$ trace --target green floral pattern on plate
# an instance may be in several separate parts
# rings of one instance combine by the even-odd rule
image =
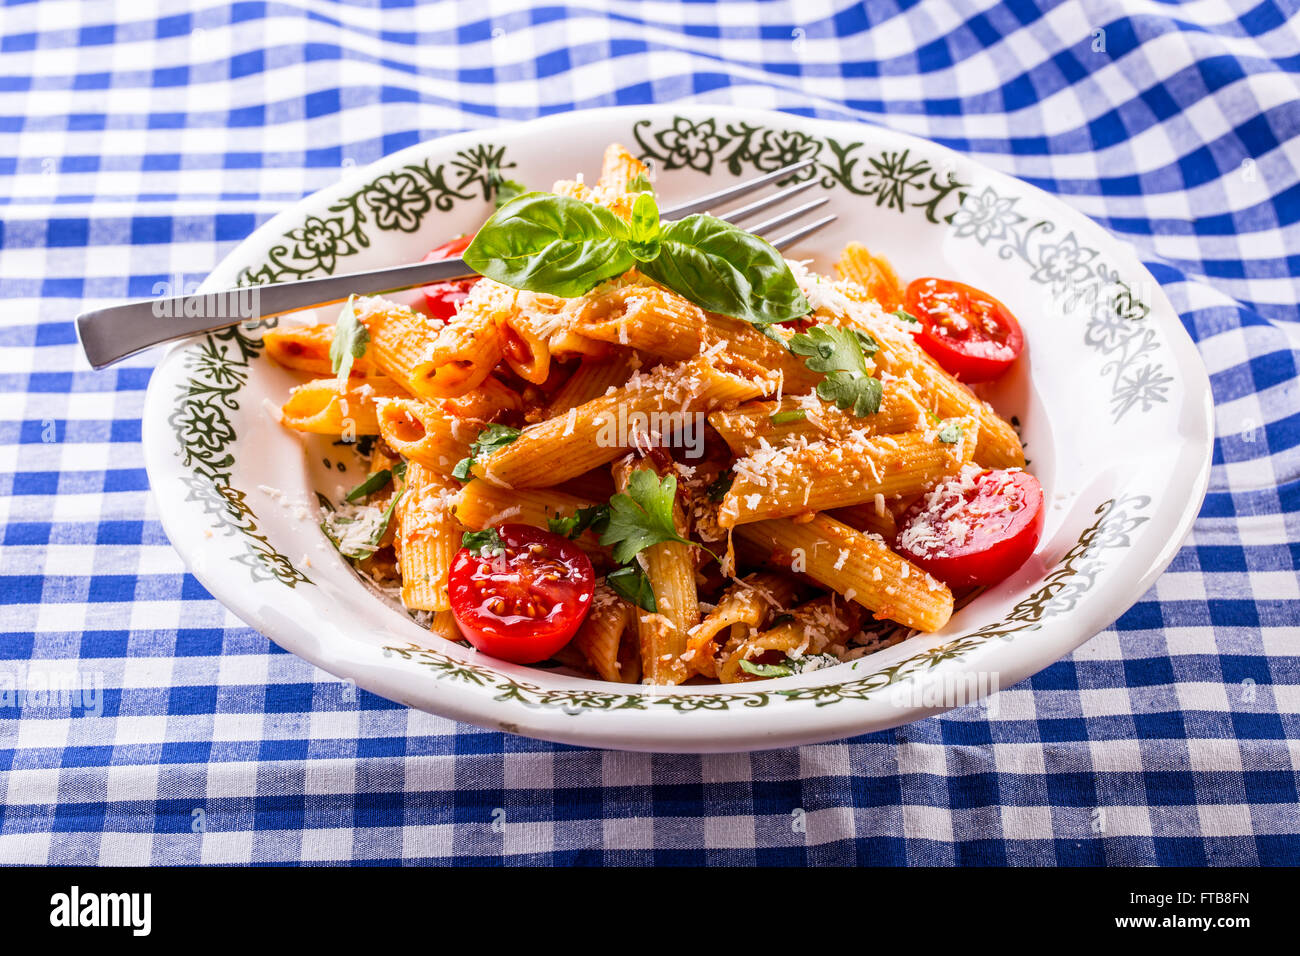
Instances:
[[[256,514],[247,501],[246,492],[232,484],[236,433],[229,414],[239,409],[238,395],[248,380],[251,362],[262,352],[261,338],[246,334],[252,330],[238,326],[208,335],[187,350],[183,361],[191,375],[179,389],[169,422],[177,439],[179,457],[191,473],[182,479],[188,489],[187,500],[198,502],[214,527],[226,535],[241,534],[246,548],[233,559],[248,568],[253,582],[273,580],[292,588],[312,581],[260,531]],[[341,260],[369,246],[368,230],[414,232],[429,211],[449,211],[459,201],[491,200],[511,163],[504,163],[505,147],[482,145],[458,152],[453,160],[433,166],[429,160],[384,174],[332,204],[326,217],[308,217],[303,224],[284,233],[284,242],[275,244],[263,265],[242,270],[237,284],[247,286],[332,274]]]
[[[736,176],[772,171],[805,159],[817,161],[792,175],[787,182],[819,177],[822,186],[873,198],[876,207],[902,214],[918,208],[932,224],[947,223],[955,237],[994,248],[1000,258],[1022,261],[1031,281],[1048,289],[1053,303],[1066,313],[1082,310],[1087,316],[1082,342],[1105,358],[1102,373],[1111,384],[1110,411],[1116,423],[1132,410],[1149,411],[1155,404],[1166,402],[1172,378],[1154,355],[1161,349],[1154,330],[1143,322],[1151,310],[1093,248],[1081,244],[1073,231],[1056,238],[1056,225],[1048,220],[1031,221],[1017,210],[1020,198],[1000,195],[992,186],[977,190],[957,178],[953,170],[912,155],[909,149],[869,152],[863,143],[817,138],[801,131],[772,129],[743,122],[721,124],[713,119],[694,120],[680,116],[658,129],[650,119],[636,122],[632,130],[643,160],[662,170],[691,169],[706,174],[721,168]]]

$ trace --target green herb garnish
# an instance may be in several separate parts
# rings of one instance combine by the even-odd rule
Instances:
[[[369,330],[357,318],[354,307],[356,296],[352,294],[341,312],[336,324],[330,349],[331,367],[341,385],[346,385],[355,359],[363,356],[369,341]]]
[[[755,664],[746,659],[741,659],[739,665],[742,670],[753,675],[768,678],[790,676],[795,672],[788,667],[783,665],[771,665]]]
[[[388,485],[392,479],[394,473],[389,469],[385,468],[371,474],[362,482],[346,494],[345,501],[354,502],[361,498],[367,497],[382,489]]]
[[[734,474],[727,472],[721,475],[706,487],[706,495],[711,502],[722,502],[734,483]]]
[[[657,605],[648,576],[639,565],[633,564],[610,572],[605,578],[605,582],[614,592],[647,612],[657,613]]]
[[[774,425],[781,425],[804,420],[808,417],[805,409],[793,409],[775,413],[770,416],[770,422]]]
[[[670,474],[661,480],[652,471],[642,469],[632,472],[628,482],[626,493],[615,494],[609,501],[609,521],[600,539],[601,545],[614,545],[613,554],[615,561],[621,564],[629,563],[641,550],[659,543],[674,542],[694,544],[677,533],[673,515],[673,508],[677,486],[676,477]]]
[[[806,316],[812,310],[780,253],[766,241],[712,216],[695,214],[678,221],[660,222],[652,193],[640,191],[628,224],[603,207],[568,197],[531,191],[506,202],[482,227],[463,255],[466,263],[476,271],[513,288],[574,298],[637,265],[645,275],[707,310],[747,321],[761,327]]]
[[[462,482],[467,482],[473,480],[472,468],[480,456],[487,456],[515,441],[521,434],[520,429],[492,423],[482,430],[470,446],[470,455],[457,463],[452,472],[452,476]]]
[[[817,386],[818,396],[844,410],[851,410],[857,418],[878,412],[883,394],[882,382],[869,374],[865,360],[878,349],[878,345],[870,335],[860,330],[822,324],[792,337],[789,343],[790,350],[797,355],[805,356],[805,363],[810,370],[823,373],[825,377]]]
[[[604,524],[609,518],[609,505],[594,505],[594,506],[578,508],[573,516],[548,518],[548,529],[553,533],[577,540],[588,528],[598,531],[602,530]]]
[[[321,529],[342,555],[353,560],[364,560],[376,551],[390,523],[395,507],[402,495],[398,494],[392,497],[383,512],[368,508],[359,513],[347,514],[337,511],[330,512],[320,524]],[[360,537],[352,534],[353,526],[359,525]]]
[[[963,430],[963,426],[955,422],[948,424],[937,433],[937,437],[940,442],[951,444],[955,444],[960,440]]]
[[[503,543],[496,529],[490,528],[481,531],[471,532],[465,532],[462,537],[462,547],[468,549],[471,554],[476,557],[482,557],[484,552],[493,553],[504,549]]]
[[[891,314],[903,321],[911,323],[917,323],[920,321],[908,311],[900,307],[892,312]]]
[[[627,182],[627,192],[631,193],[650,192],[654,192],[654,188],[653,184],[645,173],[639,173]]]

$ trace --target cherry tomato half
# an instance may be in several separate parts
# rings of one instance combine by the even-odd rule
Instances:
[[[424,287],[423,292],[427,309],[432,317],[446,321],[451,319],[468,296],[469,291],[478,280],[476,277],[432,284]],[[439,261],[460,256],[474,237],[472,233],[449,241],[431,250],[422,261]]]
[[[896,545],[900,553],[952,587],[995,584],[1010,575],[1028,559],[1039,541],[1044,521],[1042,490],[1036,478],[1021,470],[984,470],[969,465],[963,471],[936,487],[915,503],[900,522]]]
[[[906,309],[920,322],[920,329],[915,333],[918,343],[947,371],[968,383],[988,381],[1000,375],[1012,364],[1023,348],[1024,340],[1020,325],[1010,310],[994,297],[974,287],[954,281],[924,276],[911,282],[906,289]]]
[[[499,553],[474,555],[464,547],[456,553],[450,570],[449,587],[452,610],[463,635],[481,652],[515,663],[534,663],[549,658],[572,638],[591,606],[594,589],[594,572],[590,560],[574,543],[560,536],[523,524],[503,524],[496,529],[504,549]]]

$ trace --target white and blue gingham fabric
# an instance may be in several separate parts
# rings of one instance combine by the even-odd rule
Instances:
[[[171,864],[365,862],[567,863],[1300,864],[1300,384],[1296,363],[1300,340],[1300,21],[1295,0],[1216,2],[792,2],[538,4],[501,0],[429,4],[287,0],[122,3],[9,0],[0,10],[0,695],[0,863]],[[453,723],[357,693],[243,626],[188,575],[162,533],[142,462],[140,417],[152,356],[94,374],[80,356],[71,320],[81,310],[200,278],[241,239],[285,205],[382,155],[428,137],[586,107],[671,101],[745,104],[888,126],[934,139],[1053,192],[1134,245],[1176,305],[1212,376],[1218,423],[1211,487],[1193,535],[1148,595],[1075,654],[1000,694],[995,716],[978,706],[848,741],[781,751],[708,757],[624,754],[545,744]],[[88,700],[41,690],[68,678],[103,692]]]

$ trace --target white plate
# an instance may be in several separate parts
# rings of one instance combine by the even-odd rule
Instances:
[[[290,651],[378,695],[452,718],[545,740],[620,749],[697,752],[760,749],[823,741],[901,725],[970,700],[966,694],[1010,686],[1069,653],[1128,609],[1170,562],[1190,528],[1206,490],[1212,443],[1212,404],[1206,371],[1170,303],[1129,248],[1059,200],[937,145],[875,127],[720,107],[641,107],[586,112],[435,140],[403,150],[294,205],[243,242],[210,276],[202,290],[415,261],[443,239],[475,228],[492,211],[488,194],[494,171],[541,189],[580,170],[593,176],[606,143],[620,141],[651,160],[665,205],[810,155],[840,219],[793,253],[827,273],[840,247],[853,238],[890,257],[903,277],[930,274],[964,280],[994,293],[1020,317],[1028,340],[1024,359],[985,397],[1020,423],[1032,469],[1043,485],[1048,513],[1038,552],[1018,573],[956,613],[946,627],[849,664],[761,683],[664,689],[608,684],[555,671],[509,665],[437,639],[366,587],[326,542],[317,526],[317,491],[332,499],[360,479],[354,456],[326,441],[301,439],[276,425],[263,406],[281,403],[295,378],[263,356],[257,334],[236,330],[185,343],[168,353],[151,380],[143,423],[147,466],[166,532],[196,577],[242,619]],[[333,321],[334,307],[312,321]]]

